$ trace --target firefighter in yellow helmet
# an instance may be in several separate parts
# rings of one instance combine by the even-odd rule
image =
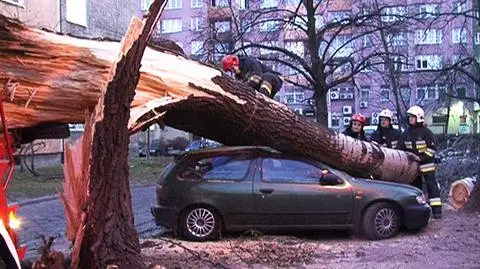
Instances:
[[[225,71],[232,71],[235,75],[236,79],[246,82],[249,86],[271,98],[273,98],[282,86],[283,82],[280,76],[280,74],[269,67],[265,65],[255,58],[247,56],[225,55],[222,60],[222,66]]]
[[[433,218],[438,219],[442,218],[442,205],[440,195],[440,187],[435,177],[435,170],[434,155],[437,149],[437,144],[436,139],[432,132],[424,125],[425,120],[424,111],[421,107],[415,105],[407,110],[409,128],[402,134],[401,139],[400,147],[405,150],[413,153],[420,157],[420,170],[421,174],[415,179],[412,185],[422,190],[424,178],[427,187],[429,202],[432,209]]]
[[[400,131],[394,128],[392,123],[393,121],[393,112],[388,109],[383,109],[379,115],[380,121],[376,130],[371,137],[372,142],[382,146],[395,149],[398,145],[398,140],[400,139],[401,133]]]

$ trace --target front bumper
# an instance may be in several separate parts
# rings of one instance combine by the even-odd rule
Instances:
[[[179,212],[177,209],[171,207],[167,207],[159,205],[155,206],[151,208],[151,213],[153,216],[155,220],[156,225],[172,229],[174,231],[176,231],[178,222]]]
[[[418,204],[416,205],[412,205],[407,207],[404,212],[404,223],[407,229],[411,230],[420,229],[426,227],[428,223],[431,213],[431,209],[429,205],[427,204],[422,205]]]

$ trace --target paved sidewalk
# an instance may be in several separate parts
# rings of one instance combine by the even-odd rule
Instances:
[[[70,249],[71,244],[65,237],[65,229],[64,208],[57,196],[50,196],[37,199],[19,202],[21,206],[18,212],[19,217],[22,219],[22,230],[19,232],[22,244],[27,244],[28,250],[26,258],[31,259],[37,257],[37,248],[40,244],[39,235],[43,234],[46,237],[52,236],[56,237],[54,244],[54,249],[65,251]],[[136,185],[131,187],[135,225],[141,238],[147,238],[162,231],[154,222],[150,212],[150,207],[155,203],[155,187],[150,185],[148,186],[140,186]]]

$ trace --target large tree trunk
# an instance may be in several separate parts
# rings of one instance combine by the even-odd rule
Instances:
[[[404,152],[382,148],[333,133],[325,127],[313,124],[306,119],[296,115],[284,105],[253,91],[245,85],[222,75],[219,70],[190,60],[183,56],[147,49],[142,61],[141,76],[131,108],[129,127],[132,133],[164,118],[167,124],[232,145],[262,144],[291,154],[307,156],[345,171],[355,176],[364,177],[372,176],[376,179],[408,183],[416,177],[419,166],[414,156]],[[107,81],[109,67],[115,59],[115,52],[119,47],[117,43],[77,39],[29,29],[0,17],[0,83],[10,81],[11,91],[4,93],[7,97],[6,110],[9,115],[9,126],[24,127],[47,122],[84,122],[83,110],[91,109],[100,95],[103,81]]]
[[[152,5],[148,15],[143,21],[134,18],[123,40],[119,57],[110,72],[106,90],[102,92],[96,106],[86,119],[87,128],[81,143],[76,146],[83,150],[73,151],[67,146],[66,181],[66,191],[61,195],[65,204],[68,227],[67,232],[70,239],[74,240],[74,248],[72,252],[72,268],[107,268],[113,264],[118,268],[141,268],[145,266],[140,255],[139,239],[134,224],[129,183],[128,149],[129,139],[128,123],[130,116],[130,107],[140,75],[140,62],[152,30],[166,1],[162,0],[156,0]],[[81,166],[83,173],[76,173],[75,164]]]

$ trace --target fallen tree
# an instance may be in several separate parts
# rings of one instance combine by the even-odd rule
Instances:
[[[216,69],[170,52],[147,48],[142,60],[141,75],[131,107],[129,126],[131,134],[155,123],[165,124],[216,140],[228,145],[247,145],[256,144],[267,145],[285,153],[306,156],[343,170],[355,176],[370,177],[381,180],[409,183],[417,176],[419,167],[416,157],[404,152],[383,148],[347,137],[315,124],[295,114],[284,105],[255,92],[244,84],[236,82]],[[85,112],[93,109],[100,95],[104,82],[108,80],[108,73],[119,49],[119,43],[113,42],[80,39],[28,28],[14,21],[0,17],[0,83],[6,84],[7,90],[3,93],[7,101],[5,106],[9,124],[13,128],[33,126],[44,123],[84,123]]]

